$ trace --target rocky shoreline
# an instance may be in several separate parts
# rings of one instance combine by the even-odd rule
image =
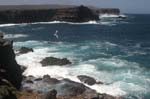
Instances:
[[[103,84],[103,82],[97,81],[93,78],[85,75],[79,75],[78,78],[82,83],[71,81],[70,79],[64,78],[60,80],[53,78],[49,75],[44,75],[43,77],[37,78],[32,76],[32,75],[27,77],[22,75],[22,66],[18,65],[15,59],[15,54],[13,48],[13,42],[5,39],[3,35],[3,33],[0,33],[0,81],[0,99],[124,99],[120,97],[114,97],[110,95],[103,93],[98,93],[94,90],[84,85],[85,84],[92,85],[97,83],[99,84]],[[68,59],[64,58],[65,59],[60,59],[53,57],[49,57],[51,58],[45,58],[48,60],[44,62],[44,64],[51,65],[58,65],[63,66],[71,64],[71,63]],[[24,47],[20,49],[21,54],[23,54],[34,51],[34,49]],[[53,62],[53,64],[49,63]],[[24,70],[26,69],[25,67]]]
[[[82,6],[71,6],[73,7],[68,6],[61,8],[60,7],[52,8],[51,5],[49,6],[47,6],[44,8],[40,6],[36,6],[36,9],[34,9],[34,6],[31,6],[31,8],[27,6],[21,7],[23,6],[18,6],[10,7],[10,9],[8,5],[8,7],[0,7],[1,8],[0,13],[0,24],[15,23],[25,23],[40,22],[57,21],[74,22],[82,22],[95,21],[100,20],[99,17],[100,14],[113,14],[118,15],[120,14],[120,10],[117,8],[92,8],[81,5]]]

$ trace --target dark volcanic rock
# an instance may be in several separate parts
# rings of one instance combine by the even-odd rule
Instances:
[[[53,20],[63,21],[72,22],[86,22],[92,20],[99,20],[99,15],[93,12],[90,8],[83,6],[78,6],[80,7],[71,8],[59,9],[57,10],[55,16],[54,14]]]
[[[51,57],[47,57],[40,62],[42,65],[42,66],[53,65],[61,65],[59,66],[66,65],[71,64],[71,63],[68,59],[64,58],[62,59]]]
[[[123,99],[120,97],[116,97],[106,94],[99,94],[98,98],[99,97],[98,99]]]
[[[94,78],[84,75],[81,75],[77,76],[80,81],[85,83],[89,85],[93,85],[97,82],[96,81]]]
[[[24,54],[29,52],[33,52],[33,49],[32,48],[22,47],[19,49],[19,54]]]
[[[61,82],[55,78],[52,78],[48,75],[44,75],[42,80],[44,81],[42,82],[46,82],[50,84],[56,84]]]
[[[62,93],[66,94],[67,95],[73,95],[74,96],[79,95],[85,92],[86,90],[86,88],[83,84],[72,81],[68,79],[65,79],[62,81],[66,83],[62,84],[60,88]]]
[[[33,84],[27,83],[24,85],[23,83],[23,90],[26,91],[34,92],[38,92],[45,95],[44,96],[42,99],[56,99],[56,93],[58,98],[59,99],[122,99],[120,98],[114,97],[110,95],[104,94],[100,94],[96,92],[97,91],[91,89],[80,83],[72,81],[68,79],[63,79],[58,81],[60,82],[54,83],[50,83],[48,81],[48,83],[42,80],[44,79],[46,80],[50,80],[51,78],[50,76],[46,75],[43,77],[43,79],[37,80],[36,83]],[[33,78],[34,80],[34,77],[30,77]],[[53,90],[54,89],[56,90]]]
[[[7,80],[13,84],[16,88],[19,88],[21,84],[22,78],[22,74],[20,66],[18,65],[15,59],[15,54],[13,50],[12,41],[11,41],[4,39],[3,40],[3,36],[1,33],[0,44],[0,72],[1,70],[0,74],[0,78],[6,79]]]
[[[25,9],[21,8],[23,7],[21,5],[20,8],[16,6],[17,9],[14,9],[0,10],[0,24],[9,23],[23,23],[40,22],[57,21],[77,22],[86,22],[92,20],[99,20],[99,15],[102,14],[119,14],[120,12],[120,10],[119,9],[111,8],[100,8],[102,9],[97,8],[93,9],[85,6],[65,7],[61,8],[57,8],[53,9],[53,8],[40,9],[40,7],[36,9],[29,8]]]

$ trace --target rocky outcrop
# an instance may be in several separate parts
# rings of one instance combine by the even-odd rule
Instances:
[[[85,6],[80,6],[66,7],[68,6],[61,8],[56,8],[46,7],[45,9],[41,9],[41,6],[40,6],[35,9],[34,10],[34,6],[30,8],[23,8],[20,6],[19,6],[15,8],[18,8],[16,9],[9,9],[7,8],[3,9],[4,7],[0,7],[2,8],[2,10],[0,10],[0,24],[9,23],[23,23],[40,22],[57,21],[77,22],[86,22],[92,20],[99,20],[99,14],[119,14],[120,12],[120,10],[118,9],[109,8],[103,9],[104,8],[99,9],[97,8],[93,9]]]
[[[5,39],[3,37],[3,33],[0,33],[1,37],[0,35],[0,77],[1,79],[5,79],[7,80],[18,89],[20,87],[22,79],[22,75],[20,66],[17,63],[15,59],[15,54],[13,50],[13,42]]]
[[[94,78],[84,75],[81,75],[77,76],[80,81],[85,83],[89,85],[93,85],[97,82],[96,81]]]
[[[23,83],[22,90],[27,91],[33,92],[34,91],[42,93],[46,93],[54,89],[57,90],[57,95],[62,96],[67,96],[65,95],[71,96],[75,96],[85,93],[83,94],[91,92],[97,92],[93,90],[80,83],[75,82],[68,79],[65,79],[59,80],[55,78],[51,78],[50,76],[46,75],[41,79],[38,79],[32,76],[27,77],[23,80],[22,85]]]
[[[40,62],[42,65],[43,66],[55,65],[59,65],[59,66],[71,64],[71,62],[66,58],[61,59],[52,57],[47,57],[45,58]]]
[[[33,49],[31,48],[23,47],[22,46],[19,50],[18,54],[25,54],[29,52],[33,52]]]
[[[102,94],[98,93],[94,90],[93,90],[86,86],[80,83],[69,80],[71,79],[66,79],[58,80],[56,78],[52,78],[48,75],[44,75],[43,78],[39,78],[39,79],[32,76],[26,77],[23,82],[22,90],[26,91],[30,93],[36,93],[34,92],[38,93],[37,92],[41,94],[43,94],[42,98],[39,99],[121,99],[123,98],[114,97],[110,95],[106,94]],[[26,83],[27,78],[29,81],[29,79],[34,83]],[[55,84],[54,82],[57,80],[57,82]],[[56,80],[51,80],[54,79]]]
[[[99,20],[99,18],[97,14],[92,11],[92,10],[87,7],[83,6],[79,6],[79,7],[72,8],[68,9],[69,8],[62,9],[58,9],[56,13],[57,14],[53,16],[53,20],[63,21],[72,22],[86,22],[92,20]]]
[[[103,82],[99,81],[98,82],[92,77],[84,75],[80,75],[76,77],[80,80],[80,81],[89,85],[99,84],[103,84]]]

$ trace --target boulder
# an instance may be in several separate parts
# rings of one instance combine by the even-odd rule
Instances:
[[[42,66],[55,65],[59,65],[59,66],[71,64],[71,62],[66,58],[61,59],[52,57],[48,57],[44,58],[40,63],[42,64]]]
[[[68,79],[63,79],[62,82],[63,82],[61,86],[60,85],[61,92],[59,93],[66,95],[75,96],[80,95],[86,91],[87,87],[80,83],[75,82]]]
[[[19,54],[25,54],[29,52],[33,52],[33,49],[32,48],[22,47],[19,49]]]
[[[58,99],[56,98],[57,92],[55,89],[52,90],[46,93],[45,97],[43,98],[46,99]]]
[[[56,84],[61,82],[55,78],[52,78],[48,75],[44,75],[42,80],[44,81],[42,82],[46,82],[50,84]]]
[[[96,81],[94,78],[84,75],[80,75],[76,77],[80,80],[80,81],[85,83],[89,85],[93,85],[97,82]]]

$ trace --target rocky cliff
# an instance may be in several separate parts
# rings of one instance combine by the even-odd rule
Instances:
[[[3,80],[6,81],[10,82],[12,85],[18,89],[19,89],[19,88],[21,85],[22,78],[21,69],[19,65],[17,63],[15,59],[15,54],[13,50],[12,41],[7,40],[3,38],[3,33],[0,33],[0,76],[1,82],[0,80],[0,85],[2,84]]]
[[[118,9],[93,9],[83,6],[64,7],[62,8],[48,8],[47,5],[45,9],[40,7],[40,8],[37,7],[36,9],[32,8],[28,9],[26,7],[22,8],[19,6],[20,8],[15,9],[15,6],[12,10],[12,8],[8,9],[10,8],[0,7],[1,8],[3,8],[0,11],[0,24],[9,23],[22,23],[39,22],[55,21],[59,21],[76,22],[86,22],[92,20],[99,20],[99,14],[104,13],[119,14],[120,12],[120,10]]]

